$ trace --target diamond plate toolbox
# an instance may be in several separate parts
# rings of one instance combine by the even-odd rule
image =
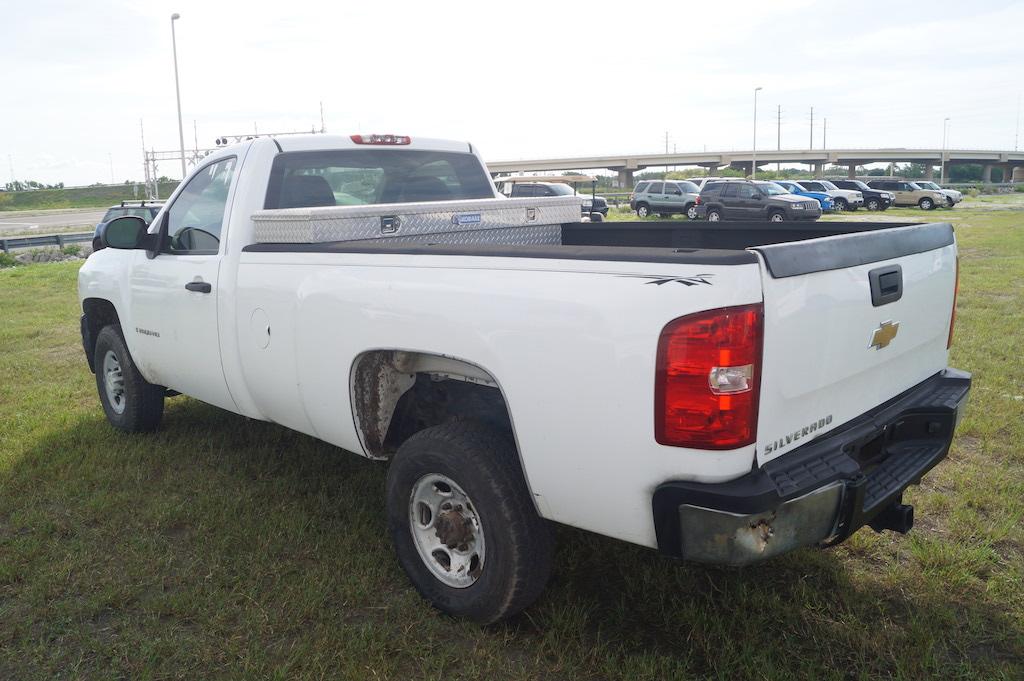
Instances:
[[[565,197],[473,199],[469,200],[263,210],[253,214],[256,243],[310,243],[382,239],[398,239],[436,235],[454,235],[471,232],[476,240],[491,230],[502,234],[502,239],[509,239],[521,227],[525,235],[537,233],[539,227],[556,227],[561,224],[581,221],[582,196]]]

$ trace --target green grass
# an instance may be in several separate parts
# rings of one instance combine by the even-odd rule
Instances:
[[[907,495],[919,522],[907,537],[863,530],[835,550],[805,550],[741,571],[672,562],[651,551],[562,528],[554,578],[540,602],[510,623],[483,629],[439,615],[418,598],[399,569],[386,539],[382,505],[384,467],[276,426],[249,421],[183,397],[170,400],[163,428],[154,436],[121,436],[106,425],[78,342],[74,263],[0,269],[0,671],[2,679],[104,678],[401,679],[921,679],[1024,679],[1024,393],[1019,344],[1024,326],[1024,204],[1012,211],[981,206],[925,215],[955,220],[962,249],[960,311],[952,362],[976,376],[972,401],[949,458]],[[903,210],[882,215],[903,220]]]
[[[122,200],[133,200],[145,197],[133,195],[132,185],[107,185],[102,186],[11,192],[0,192],[0,212],[7,211],[99,207],[105,208]],[[178,185],[176,181],[160,182],[160,196],[168,197]]]

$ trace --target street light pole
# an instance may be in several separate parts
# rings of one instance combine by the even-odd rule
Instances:
[[[179,129],[179,138],[181,157],[181,162],[182,180],[184,180],[186,173],[186,166],[184,144],[179,82],[177,56],[176,51],[175,21],[180,18],[180,13],[173,13],[171,17],[172,41],[172,47],[174,63],[175,84],[177,104],[177,110]]]
[[[757,168],[756,161],[756,143],[757,121],[757,93],[763,88],[759,86],[754,88],[753,131],[752,158],[752,179],[756,181],[756,172]]]
[[[945,185],[945,168],[946,158],[947,136],[948,124],[951,118],[945,117],[943,123],[943,134],[942,155],[940,169],[940,185]]]

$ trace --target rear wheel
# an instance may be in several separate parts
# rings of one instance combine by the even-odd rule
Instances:
[[[537,515],[520,469],[515,448],[506,436],[477,422],[453,421],[418,432],[400,447],[387,473],[386,496],[388,526],[398,559],[417,591],[437,609],[481,623],[491,623],[513,615],[530,605],[543,591],[550,573],[554,545],[551,527]]]
[[[639,203],[641,204],[637,204],[636,212],[639,218],[647,218],[650,214],[650,209],[648,205],[643,203]]]
[[[686,217],[691,220],[697,219],[697,212],[696,205],[692,203],[686,205],[685,210]]]
[[[867,199],[866,206],[869,211],[877,211],[880,207],[880,203],[878,199]]]
[[[108,325],[101,330],[97,337],[94,354],[94,364],[96,371],[96,382],[100,400],[107,418],[111,425],[126,432],[146,432],[156,430],[162,418],[166,388],[148,383],[138,370],[127,348],[119,325]]]
[[[926,210],[930,210],[934,208],[934,203],[932,199],[926,197],[919,200],[918,204],[921,209]]]
[[[717,209],[708,209],[706,216],[708,221],[712,222],[716,222],[721,220],[721,212]]]

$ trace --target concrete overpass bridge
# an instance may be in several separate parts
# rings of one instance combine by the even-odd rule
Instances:
[[[1004,151],[992,150],[880,148],[873,149],[781,150],[758,150],[755,155],[758,167],[775,163],[797,163],[810,165],[813,169],[815,177],[822,177],[826,165],[847,166],[848,177],[855,178],[857,166],[872,163],[906,162],[926,164],[926,179],[933,179],[935,167],[945,163],[947,168],[955,164],[981,164],[983,168],[983,181],[991,181],[993,168],[1002,168],[1003,181],[1024,181],[1024,151]],[[751,172],[754,156],[751,151],[725,151],[660,154],[620,155],[488,162],[489,172],[502,174],[528,172],[607,169],[618,173],[618,181],[621,187],[633,187],[633,172],[653,167],[688,166],[704,167],[710,175],[725,167]]]

